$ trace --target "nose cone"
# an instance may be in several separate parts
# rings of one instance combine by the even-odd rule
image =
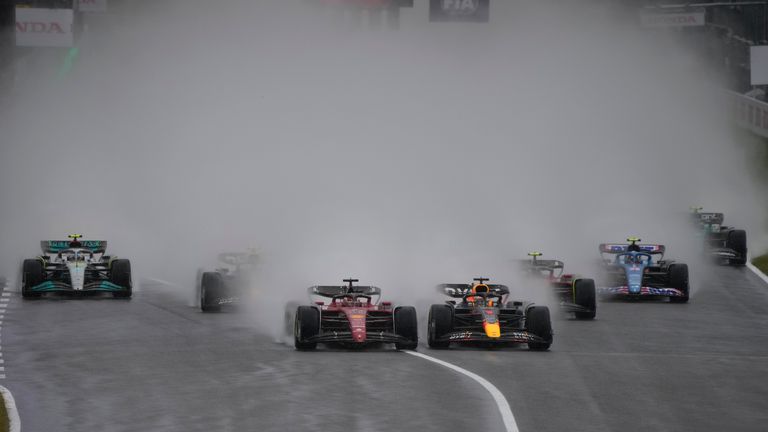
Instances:
[[[628,289],[630,293],[637,294],[641,293],[642,281],[642,273],[630,273],[628,276]]]
[[[353,328],[352,335],[354,342],[361,343],[365,342],[366,338],[366,335],[365,328],[361,328],[357,327],[359,328]]]
[[[363,310],[347,310],[347,316],[349,323],[353,341],[357,343],[362,343],[366,341],[366,321],[367,311]]]
[[[484,328],[486,335],[490,338],[499,338],[500,336],[500,325],[497,323],[489,324],[491,323],[486,323],[484,324]]]

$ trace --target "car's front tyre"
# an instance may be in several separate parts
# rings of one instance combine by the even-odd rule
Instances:
[[[575,318],[582,320],[590,320],[595,318],[596,314],[596,291],[594,279],[580,279],[574,282],[574,301],[577,305],[589,310],[575,312]]]
[[[110,282],[124,288],[122,291],[113,292],[113,296],[116,298],[130,298],[132,295],[132,288],[131,265],[129,259],[117,259],[112,261],[110,273]]]
[[[26,259],[23,261],[22,272],[22,298],[33,298],[40,297],[41,293],[31,291],[31,289],[45,281],[45,273],[43,263],[37,259]]]
[[[549,349],[553,340],[550,313],[548,307],[544,306],[531,306],[526,312],[526,330],[530,333],[544,340],[541,342],[529,342],[528,346],[530,350],[541,351],[545,351]]]
[[[320,315],[318,309],[310,306],[299,306],[296,312],[294,330],[294,345],[297,350],[303,351],[316,349],[318,343],[306,341],[310,338],[319,335],[320,331]]]
[[[224,283],[221,274],[217,272],[204,272],[201,279],[200,298],[200,307],[203,312],[217,312],[221,310],[220,299]]]
[[[393,316],[395,333],[399,336],[406,338],[408,342],[398,342],[394,344],[398,350],[415,350],[418,345],[418,326],[417,313],[415,308],[411,306],[402,306],[395,309]]]

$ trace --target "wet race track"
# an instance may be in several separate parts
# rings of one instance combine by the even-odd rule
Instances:
[[[92,299],[48,299],[25,301],[12,292],[2,325],[2,348],[6,378],[3,384],[14,393],[25,431],[200,431],[223,430],[296,431],[414,431],[505,430],[497,405],[487,391],[471,378],[424,359],[392,350],[350,351],[321,349],[316,352],[300,352],[263,334],[234,313],[206,314],[146,283],[132,300]],[[526,349],[483,350],[470,348],[435,351],[421,344],[418,351],[464,368],[492,382],[508,400],[520,431],[697,431],[706,430],[763,431],[768,418],[768,335],[763,331],[768,310],[768,287],[747,268],[714,267],[706,283],[695,291],[689,304],[601,302],[595,322],[576,321],[561,317],[554,320],[555,341],[550,352],[530,352]]]

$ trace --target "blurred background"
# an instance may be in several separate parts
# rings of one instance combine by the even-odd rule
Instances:
[[[263,261],[256,285],[288,287],[286,297],[302,296],[307,285],[335,283],[352,275],[397,297],[433,297],[432,285],[486,276],[509,284],[517,279],[515,263],[533,249],[566,261],[569,271],[588,272],[598,257],[596,244],[637,235],[647,242],[666,243],[671,257],[697,262],[701,250],[689,228],[689,205],[726,213],[726,224],[747,229],[750,249],[755,257],[768,251],[766,177],[768,108],[751,53],[768,41],[768,3],[762,1],[706,2],[475,0],[244,0],[206,1],[46,0],[18,2],[2,0],[0,10],[0,273],[14,281],[22,258],[36,255],[39,240],[64,238],[73,232],[110,241],[110,253],[133,259],[135,279],[163,280],[193,305],[197,271],[215,266],[218,252],[258,247]]]

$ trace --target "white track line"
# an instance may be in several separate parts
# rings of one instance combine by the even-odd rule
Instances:
[[[484,387],[491,395],[496,403],[504,423],[506,432],[520,432],[510,406],[508,402],[501,392],[495,386],[485,379],[474,373],[455,365],[421,353],[406,350],[402,352],[433,362],[462,374],[474,380]]]
[[[768,275],[765,274],[756,267],[750,262],[748,261],[746,265],[749,269],[759,277],[767,284],[768,284]]]
[[[5,402],[6,410],[8,415],[9,421],[9,432],[21,432],[21,424],[17,408],[13,397],[11,393],[6,387],[0,386],[0,392]]]

